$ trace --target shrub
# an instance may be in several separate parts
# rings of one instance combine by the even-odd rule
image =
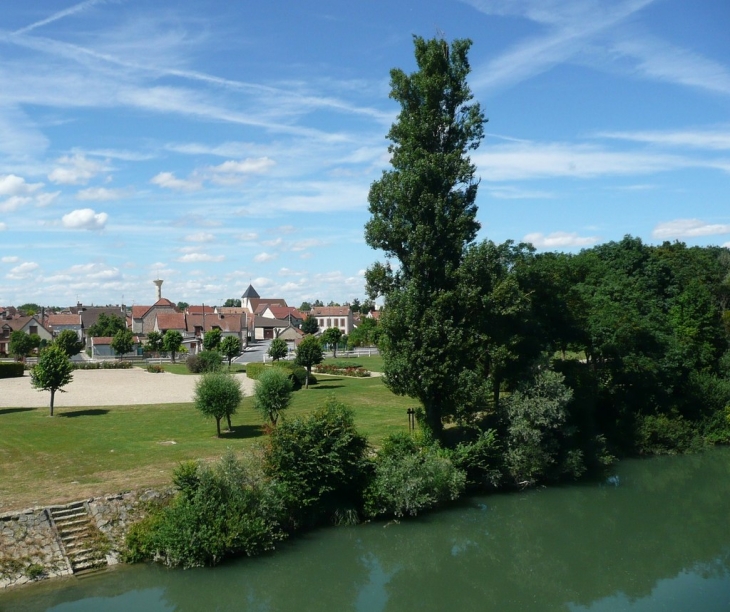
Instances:
[[[493,488],[498,485],[501,478],[502,459],[501,448],[495,431],[491,429],[480,433],[479,437],[472,442],[462,442],[457,445],[452,454],[452,460],[456,467],[463,471],[466,475],[466,486],[472,489],[484,489]]]
[[[384,516],[415,516],[419,513],[443,503],[457,499],[463,490],[466,482],[466,474],[452,463],[447,454],[434,446],[419,447],[408,434],[399,434],[388,438],[375,461],[374,475],[365,491],[364,498],[364,510],[366,515],[371,517]]]
[[[277,361],[272,364],[275,367],[286,369],[289,373],[289,378],[292,383],[294,390],[299,390],[306,384],[307,373],[305,368],[293,362]],[[309,384],[312,385],[317,384],[317,378],[310,374],[309,377]]]
[[[285,421],[271,433],[265,453],[265,471],[281,485],[291,527],[316,524],[324,518],[334,519],[336,514],[341,515],[345,511],[360,507],[362,487],[365,481],[367,439],[355,430],[353,412],[331,396],[323,406],[307,417]]]
[[[261,374],[255,385],[254,406],[261,414],[264,419],[270,420],[271,424],[275,427],[282,411],[288,407],[291,400],[291,394],[293,390],[293,385],[287,372],[280,368],[269,368]]]
[[[639,452],[653,454],[671,454],[685,452],[692,449],[702,447],[702,442],[691,422],[678,415],[669,416],[664,414],[658,415],[647,415],[640,418],[638,429]]]
[[[77,370],[113,369],[130,369],[135,366],[129,361],[102,361],[100,362],[73,362],[73,368]]]
[[[193,373],[197,373],[216,372],[222,370],[222,357],[217,351],[211,350],[203,350],[199,354],[187,356],[186,365],[189,371]]]
[[[150,364],[146,367],[147,372],[154,373],[164,373],[165,371],[164,367],[158,364]]]
[[[217,372],[207,372],[196,382],[194,398],[195,407],[206,416],[216,419],[217,436],[220,437],[220,422],[222,418],[226,417],[230,431],[231,425],[230,418],[236,411],[243,398],[240,382],[229,373]]]
[[[248,378],[254,380],[258,380],[258,378],[265,368],[270,367],[263,363],[248,363],[246,367],[246,371]]]
[[[276,542],[286,537],[279,527],[283,506],[278,487],[257,473],[254,466],[244,464],[230,452],[215,466],[183,464],[176,470],[174,480],[180,490],[170,505],[153,514],[130,529],[126,541],[127,550],[125,556],[126,561],[159,559],[168,566],[194,567],[219,564],[226,557],[238,554],[256,555],[274,548]]]
[[[0,379],[5,378],[18,377],[22,377],[24,373],[25,368],[23,363],[17,362],[10,363],[0,363]]]
[[[370,372],[362,367],[349,365],[347,366],[339,366],[335,364],[320,364],[314,367],[314,372],[354,377],[370,377]]]

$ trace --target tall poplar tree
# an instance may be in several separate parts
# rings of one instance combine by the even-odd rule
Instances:
[[[388,135],[392,167],[371,185],[368,201],[372,216],[366,225],[365,237],[368,244],[399,263],[395,268],[377,263],[368,270],[366,277],[371,299],[380,294],[386,298],[382,317],[384,366],[387,384],[395,393],[416,398],[424,405],[426,425],[437,438],[441,434],[443,417],[455,412],[464,387],[462,378],[468,357],[461,348],[468,331],[458,297],[458,272],[467,246],[473,242],[480,226],[476,219],[476,199],[478,180],[467,152],[478,147],[483,135],[484,116],[466,81],[470,68],[467,56],[471,40],[455,40],[450,45],[443,39],[426,40],[416,36],[414,40],[417,70],[409,75],[397,68],[391,71],[391,97],[400,104],[401,110]]]

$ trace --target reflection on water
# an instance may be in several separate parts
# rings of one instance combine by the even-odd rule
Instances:
[[[215,610],[353,612],[471,610],[488,611],[643,612],[663,610],[730,611],[730,449],[716,449],[706,454],[623,462],[614,478],[602,483],[560,487],[470,499],[463,506],[398,524],[373,524],[314,532],[285,544],[277,553],[254,559],[242,559],[214,569],[170,570],[156,566],[123,567],[84,579],[58,580],[0,594],[0,611],[51,610],[58,612],[102,610],[173,611]]]

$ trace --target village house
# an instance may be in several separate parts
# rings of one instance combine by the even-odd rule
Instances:
[[[348,306],[326,307],[313,307],[310,314],[316,318],[320,331],[333,327],[338,328],[346,335],[350,333],[354,327],[353,314],[349,304]]]

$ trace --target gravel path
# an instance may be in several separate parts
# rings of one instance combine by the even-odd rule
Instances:
[[[179,375],[168,373],[153,374],[137,367],[126,370],[78,370],[74,372],[72,382],[64,388],[64,393],[56,393],[54,406],[63,407],[131,405],[138,404],[154,404],[192,402],[195,384],[199,375]],[[0,379],[0,408],[35,407],[49,406],[50,393],[32,388],[28,372],[21,378]],[[254,381],[247,378],[245,374],[236,374],[247,397],[253,394]]]

